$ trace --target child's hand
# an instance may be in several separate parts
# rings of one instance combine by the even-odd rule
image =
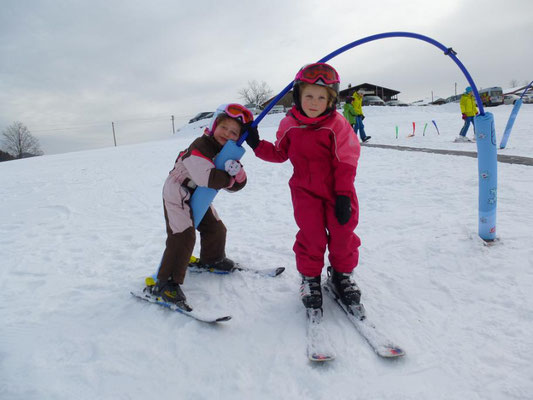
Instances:
[[[338,195],[336,198],[335,210],[335,214],[339,224],[343,225],[347,223],[350,219],[352,213],[351,202],[350,197],[343,195]]]
[[[260,139],[257,127],[252,127],[252,123],[248,123],[244,125],[243,132],[247,131],[249,133],[248,134],[245,140],[248,145],[253,149],[254,149],[259,145]]]
[[[225,170],[229,175],[233,177],[237,175],[241,170],[242,166],[240,162],[235,160],[227,160],[225,163]]]

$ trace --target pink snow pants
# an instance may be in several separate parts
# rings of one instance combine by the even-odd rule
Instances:
[[[291,192],[294,209],[294,216],[299,229],[293,249],[296,256],[297,269],[302,275],[314,277],[320,275],[324,265],[324,255],[327,247],[329,251],[329,262],[336,271],[343,273],[350,273],[358,265],[360,238],[353,232],[358,223],[359,212],[358,201],[355,192],[351,195],[352,214],[349,222],[341,226],[335,215],[335,198],[325,198],[317,195],[302,187],[295,187],[291,186]]]

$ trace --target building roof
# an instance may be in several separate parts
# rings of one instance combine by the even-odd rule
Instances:
[[[396,90],[384,87],[370,83],[364,83],[353,86],[349,85],[346,89],[340,90],[339,94],[340,98],[346,97],[351,95],[360,89],[364,89],[365,94],[369,94],[376,95],[380,97],[385,101],[391,100],[392,98],[397,96],[401,92]]]
[[[281,105],[285,107],[291,107],[293,98],[292,89],[286,93],[276,104]],[[262,109],[266,107],[274,100],[277,95],[276,93],[276,96],[274,96],[269,99],[263,103],[261,105]]]

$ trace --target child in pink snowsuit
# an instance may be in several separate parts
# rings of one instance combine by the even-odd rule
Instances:
[[[322,302],[320,280],[326,248],[328,248],[331,267],[328,272],[329,278],[327,283],[345,304],[360,304],[360,291],[350,276],[358,261],[360,238],[353,232],[358,222],[358,203],[354,183],[360,150],[360,143],[348,121],[336,111],[335,104],[338,96],[339,78],[334,68],[324,63],[314,63],[306,66],[299,71],[294,81],[293,94],[295,104],[280,123],[275,144],[259,139],[257,129],[249,129],[246,141],[254,150],[256,156],[266,161],[280,163],[290,159],[295,171],[289,182],[294,210],[294,216],[299,229],[293,249],[295,253],[297,268],[302,276],[301,297],[306,308],[321,308]]]

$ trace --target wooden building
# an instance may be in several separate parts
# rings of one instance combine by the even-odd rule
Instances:
[[[395,90],[369,83],[365,83],[354,86],[348,85],[347,89],[340,90],[339,97],[342,102],[347,96],[351,96],[360,89],[364,90],[365,95],[373,95],[378,96],[384,101],[397,100],[397,95],[401,92],[396,90]]]
[[[294,103],[293,102],[293,93],[291,89],[290,91],[285,94],[276,104],[278,105],[282,105],[287,109],[291,108]],[[263,109],[268,106],[277,95],[276,93],[276,96],[272,97],[262,104],[261,103],[261,108]]]

